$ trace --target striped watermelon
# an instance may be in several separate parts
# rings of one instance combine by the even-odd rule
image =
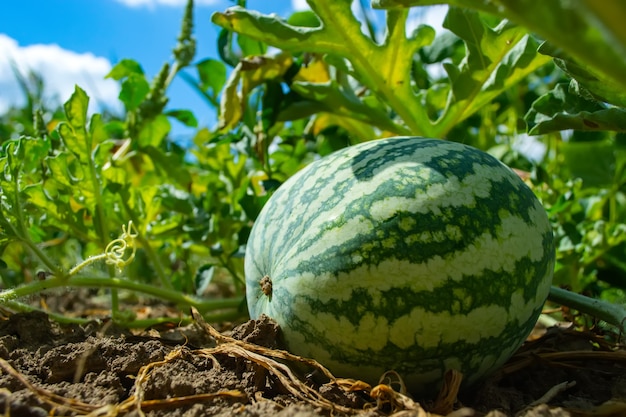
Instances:
[[[282,185],[264,207],[252,229],[246,252],[245,268],[249,312],[254,319],[263,313],[279,322],[290,351],[302,356],[315,358],[338,376],[357,378],[375,384],[383,372],[396,369],[413,392],[435,387],[447,369],[461,370],[468,385],[502,365],[522,343],[532,329],[548,295],[554,264],[554,245],[550,223],[538,199],[517,175],[495,158],[472,147],[443,140],[405,137],[371,141],[336,152],[307,166]]]

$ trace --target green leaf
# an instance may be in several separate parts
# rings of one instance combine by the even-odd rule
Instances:
[[[205,293],[214,276],[215,270],[215,265],[211,264],[205,264],[199,268],[194,279],[195,287],[196,291],[196,295],[201,296]]]
[[[63,152],[48,158],[47,160],[47,164],[52,174],[53,180],[58,183],[69,187],[73,187],[78,183],[87,180],[82,166],[73,155],[67,152]]]
[[[67,148],[83,163],[87,163],[90,157],[91,147],[91,139],[87,132],[87,125],[86,127],[88,105],[89,99],[86,93],[80,87],[76,86],[73,94],[64,106],[67,122],[64,122],[59,125],[59,133]]]
[[[620,85],[622,91],[626,90],[626,32],[623,23],[626,19],[626,8],[621,0],[542,1],[530,0],[492,0],[486,1],[460,0],[372,0],[373,7],[390,9],[441,4],[475,9],[507,18],[522,25],[563,50],[576,61],[590,66],[595,74],[603,74],[603,78],[611,79],[613,83]]]
[[[626,132],[626,110],[607,106],[595,100],[586,98],[580,94],[574,80],[569,84],[559,84],[551,91],[538,98],[533,104],[525,118],[529,128],[529,134],[537,135],[557,131],[572,129],[583,131],[613,131]]]
[[[610,187],[614,184],[615,166],[616,159],[615,146],[612,142],[605,140],[601,141],[565,142],[561,144],[560,149],[563,155],[563,169],[567,171],[572,178],[581,178],[585,187]],[[589,157],[593,154],[593,158]]]
[[[176,110],[171,110],[164,112],[165,115],[174,118],[185,125],[189,127],[197,127],[198,123],[197,119],[192,111],[188,110],[180,109],[174,109]]]
[[[101,114],[95,113],[91,118],[89,124],[89,134],[91,141],[94,146],[104,141],[108,140],[109,134],[106,124],[102,120]]]
[[[320,112],[312,119],[307,127],[307,133],[309,132],[317,137],[326,129],[333,126],[338,126],[346,130],[349,134],[354,143],[369,141],[375,138],[376,134],[371,124],[361,122],[350,117],[345,117],[332,112]],[[350,143],[345,143],[339,138],[332,137],[328,139],[333,142],[339,142],[338,146],[333,146],[327,142],[320,144],[318,151],[321,155],[327,154],[347,146]]]
[[[226,81],[226,66],[220,61],[209,58],[201,61],[196,64],[196,67],[200,81],[200,87],[205,91],[210,89],[212,94],[215,95],[221,90]]]
[[[350,89],[342,88],[334,81],[329,81],[325,83],[293,82],[292,89],[303,97],[313,101],[325,105],[325,111],[341,116],[349,117],[362,122],[369,123],[384,130],[409,134],[410,132],[404,131],[391,120],[387,112],[379,108],[369,106],[357,97],[354,94]]]
[[[146,121],[143,125],[137,139],[140,147],[145,147],[152,146],[157,147],[166,137],[172,128],[166,115],[160,114],[153,119]]]
[[[473,10],[450,7],[443,25],[464,41],[467,49],[467,56],[457,65],[444,62],[444,67],[448,74],[451,88],[446,106],[439,118],[432,125],[430,132],[433,137],[444,137],[451,129],[489,103],[500,94],[549,61],[550,58],[536,53],[538,44],[523,28],[516,26],[505,20],[494,28],[490,27],[479,13]]]
[[[0,151],[0,160],[7,164],[5,174],[10,174],[4,180],[11,181],[10,177],[14,175],[19,176],[20,173],[29,173],[39,169],[44,159],[49,153],[51,148],[51,144],[49,140],[44,138],[20,137],[22,138],[10,140],[2,144]],[[3,171],[2,165],[0,165],[0,176]]]
[[[242,60],[236,67],[229,78],[223,91],[222,98],[220,103],[219,126],[220,130],[228,130],[241,120],[248,97],[250,93],[254,88],[267,81],[280,79],[292,65],[292,58],[287,54],[281,54],[275,57],[262,57],[260,56]]]
[[[129,59],[123,59],[113,67],[111,71],[106,75],[106,78],[112,78],[116,80],[120,80],[124,78],[128,77],[132,75],[144,75],[144,72],[140,64],[133,60]]]
[[[221,59],[226,63],[232,67],[235,67],[239,61],[239,56],[233,49],[233,40],[234,36],[233,33],[225,29],[222,29],[219,34],[217,43],[218,49],[218,53]]]
[[[150,90],[150,85],[143,74],[132,73],[127,76],[122,83],[119,98],[125,105],[127,110],[130,111],[136,110],[139,106],[146,98]]]
[[[239,35],[237,38],[237,42],[241,50],[241,54],[242,58],[247,58],[247,57],[263,55],[267,52],[267,46],[262,42],[260,42],[252,38],[245,36]]]
[[[385,100],[395,110],[411,132],[422,133],[421,122],[426,122],[425,113],[416,98],[411,85],[410,72],[412,62],[409,58],[421,47],[430,43],[435,36],[432,28],[421,26],[415,35],[407,38],[405,28],[408,11],[388,12],[386,36],[381,46],[361,32],[361,23],[352,15],[350,0],[332,1],[309,1],[321,24],[317,27],[294,26],[287,23],[274,15],[265,15],[238,7],[229,8],[225,13],[215,13],[211,20],[218,25],[290,52],[302,52],[324,54],[348,60],[354,69],[352,75],[372,91],[376,96]]]
[[[458,49],[460,43],[462,44],[461,39],[450,31],[443,31],[442,33],[438,33],[436,38],[430,45],[426,46],[420,50],[420,56],[423,63],[428,64],[440,63],[445,59],[454,55]]]
[[[173,182],[184,188],[189,187],[191,181],[191,175],[189,170],[180,156],[172,152],[165,152],[154,146],[146,146],[141,150],[150,157],[160,175],[161,178],[167,178],[168,182]]]
[[[595,99],[618,106],[626,107],[626,92],[620,85],[604,75],[595,71],[591,66],[574,61],[561,50],[556,48],[551,45],[544,42],[539,48],[539,52],[554,57],[556,64],[589,92]]]
[[[287,19],[287,23],[294,26],[309,27],[317,27],[321,24],[315,13],[309,10],[299,11],[295,12]]]

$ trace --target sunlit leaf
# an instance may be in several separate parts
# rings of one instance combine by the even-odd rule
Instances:
[[[415,6],[426,6],[446,3],[453,6],[475,9],[507,18],[524,26],[565,51],[578,62],[586,62],[597,74],[602,74],[621,86],[622,90],[626,90],[626,31],[623,23],[626,19],[626,8],[621,0],[596,1],[592,0],[576,1],[496,0],[485,1],[465,0],[372,0],[373,7],[382,8],[403,8]]]
[[[348,59],[354,69],[353,75],[378,96],[385,98],[412,131],[418,133],[422,131],[420,121],[425,121],[425,116],[415,97],[410,80],[411,56],[422,46],[429,44],[434,37],[434,31],[430,28],[422,26],[414,36],[407,38],[405,32],[405,24],[408,14],[404,11],[389,13],[387,36],[381,46],[361,32],[360,23],[353,15],[350,7],[351,2],[343,0],[333,2],[317,1],[309,3],[322,24],[315,28],[291,25],[275,16],[265,15],[237,7],[230,8],[224,13],[215,13],[212,18],[213,22],[221,26],[287,51],[327,54]],[[396,131],[407,132],[401,128],[396,127]]]
[[[317,136],[324,130],[331,126],[339,126],[343,128],[355,138],[357,142],[362,142],[374,139],[376,135],[372,126],[366,123],[360,122],[352,118],[341,116],[333,112],[320,112],[311,121],[307,129],[311,133],[316,136]],[[346,144],[340,147],[332,147],[332,152],[346,146]],[[323,150],[319,152],[323,154]]]
[[[539,49],[539,52],[549,55],[555,58],[555,63],[591,94],[595,99],[612,104],[617,106],[626,107],[626,93],[620,84],[607,77],[603,74],[596,71],[589,65],[574,61],[561,50],[554,47],[547,43],[543,43]]]
[[[61,137],[67,148],[76,155],[82,163],[86,163],[90,159],[91,145],[91,140],[87,132],[87,114],[89,98],[85,92],[80,87],[76,86],[73,94],[64,106],[67,122],[60,123],[58,130]]]
[[[358,121],[372,124],[384,130],[388,130],[393,132],[398,130],[398,126],[393,123],[387,112],[375,107],[368,106],[364,101],[359,99],[351,90],[342,88],[334,81],[323,83],[295,82],[292,85],[292,89],[303,97],[325,105],[324,111],[329,112],[346,117],[350,117]]]
[[[194,283],[195,283],[196,295],[200,296],[204,295],[205,292],[212,281],[214,276],[215,270],[215,265],[211,264],[205,264],[198,269],[195,276]]]
[[[133,74],[141,75],[145,74],[140,64],[134,60],[128,59],[123,59],[112,68],[112,69],[106,76],[106,78],[112,78],[116,80],[120,80]]]
[[[525,117],[528,124],[530,134],[543,134],[551,132],[572,129],[583,131],[615,131],[626,132],[626,110],[615,107],[609,107],[593,99],[589,99],[580,94],[575,81],[569,84],[559,84],[551,91],[540,97],[533,103],[532,107]]]
[[[294,81],[310,82],[315,83],[324,83],[330,81],[331,76],[328,63],[326,62],[318,56],[314,56],[302,65],[294,77]]]
[[[264,43],[244,35],[238,35],[237,38],[237,43],[241,50],[241,54],[242,58],[264,55],[267,51],[267,47]]]
[[[143,125],[141,130],[138,135],[138,144],[143,147],[152,146],[158,146],[166,137],[171,130],[171,126],[169,121],[165,115],[161,114],[150,120],[149,120]]]
[[[174,118],[185,125],[189,127],[198,127],[198,121],[193,112],[189,110],[179,109],[171,110],[164,112],[164,114],[170,117]]]
[[[131,73],[126,77],[122,83],[119,98],[125,105],[128,111],[136,110],[139,106],[146,98],[150,90],[150,85],[146,79],[142,74]]]
[[[241,118],[243,114],[243,107],[249,93],[256,87],[264,82],[279,79],[292,66],[292,59],[290,55],[286,54],[281,54],[276,57],[255,57],[241,61],[232,73],[224,89],[222,99],[220,105],[220,129],[225,130],[235,125]]]
[[[223,62],[210,58],[201,61],[196,64],[196,67],[200,81],[200,85],[203,90],[207,90],[210,89],[212,94],[217,94],[226,82],[226,68]]]
[[[303,11],[297,11],[290,15],[286,22],[291,25],[295,26],[308,27],[317,27],[321,24],[315,13],[309,10]]]
[[[451,86],[451,95],[440,117],[432,123],[431,134],[435,137],[442,137],[453,127],[476,112],[500,94],[549,61],[549,57],[537,53],[538,43],[521,28],[503,20],[496,28],[491,28],[477,11],[451,7],[444,22],[444,26],[454,32],[466,44],[467,54],[465,58],[458,66],[451,63],[444,64]]]

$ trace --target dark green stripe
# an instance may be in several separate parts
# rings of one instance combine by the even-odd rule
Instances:
[[[343,351],[337,348],[337,341],[327,339],[324,333],[311,333],[306,331],[307,325],[296,318],[288,325],[296,331],[305,335],[307,342],[330,353],[332,360],[348,365],[352,365],[357,369],[365,364],[387,370],[393,369],[404,375],[416,375],[436,369],[440,369],[443,375],[445,370],[444,360],[457,357],[464,366],[461,370],[466,378],[470,377],[478,372],[478,367],[482,365],[482,360],[477,361],[476,367],[470,366],[470,360],[477,358],[486,358],[489,354],[498,359],[502,351],[512,348],[517,348],[532,330],[541,311],[540,307],[533,312],[529,320],[524,323],[510,322],[498,337],[482,337],[477,343],[472,343],[462,340],[452,343],[443,343],[433,348],[425,349],[417,344],[407,349],[401,349],[389,342],[381,350],[363,349],[357,349],[353,347],[342,347]]]

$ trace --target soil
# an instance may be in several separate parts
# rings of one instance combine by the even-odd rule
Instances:
[[[157,330],[130,331],[118,328],[106,321],[95,321],[86,325],[59,324],[40,312],[16,313],[0,313],[0,412],[12,416],[84,415],[99,416],[262,416],[299,417],[356,415],[363,416],[490,416],[611,417],[626,416],[626,351],[599,331],[584,331],[560,327],[539,330],[500,371],[471,390],[458,392],[454,374],[438,399],[413,398],[394,385],[381,385],[372,388],[363,383],[342,379],[332,380],[318,364],[280,351],[280,328],[268,318],[244,323],[232,330],[219,332],[196,316],[196,321],[190,325]]]

